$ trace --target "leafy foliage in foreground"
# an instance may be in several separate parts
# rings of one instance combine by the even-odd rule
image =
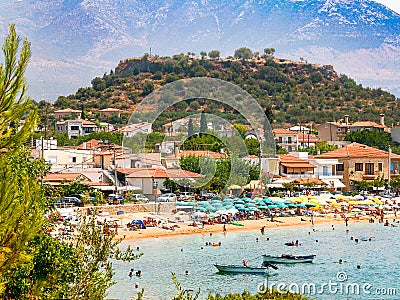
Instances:
[[[209,300],[261,300],[265,299],[272,300],[307,300],[307,298],[299,294],[288,292],[280,292],[272,289],[268,289],[263,293],[260,292],[253,295],[249,292],[245,290],[242,294],[236,294],[218,295],[220,294],[212,295],[211,291],[206,299]],[[179,293],[170,300],[195,300],[199,299],[200,288],[193,297],[191,291],[184,289],[178,281],[175,274],[172,272],[172,279],[177,291]]]

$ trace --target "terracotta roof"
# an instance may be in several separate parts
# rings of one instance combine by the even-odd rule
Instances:
[[[80,173],[48,173],[43,179],[44,181],[53,182],[60,182],[64,180],[68,181],[72,181],[76,180],[80,177],[84,177],[82,178],[86,180],[84,181],[90,181],[90,179],[86,176]]]
[[[302,143],[300,142],[307,143],[307,142],[314,143],[322,141],[317,137],[315,135],[311,135],[300,133],[298,133],[298,142]]]
[[[313,169],[316,167],[307,161],[293,156],[291,155],[279,155],[279,160],[281,165],[292,168],[308,168]]]
[[[358,121],[360,122],[356,122],[348,126],[353,127],[368,127],[381,128],[383,129],[388,127],[371,121]]]
[[[202,177],[203,175],[196,173],[184,170],[178,169],[172,169],[152,168],[137,168],[133,169],[130,169],[133,171],[126,177],[131,178],[185,178],[193,178]]]
[[[275,135],[279,134],[280,135],[295,135],[298,133],[290,130],[289,130],[281,128],[277,128],[272,130]]]
[[[191,156],[200,157],[206,157],[218,159],[223,158],[227,158],[227,155],[225,154],[220,153],[212,151],[206,150],[185,150],[179,153],[180,158],[181,157]]]
[[[88,141],[83,143],[76,148],[78,149],[88,149],[97,148],[99,146],[99,142],[95,139],[92,139]]]
[[[315,158],[373,158],[388,158],[388,152],[354,142],[341,148],[322,154],[315,156]],[[390,158],[400,159],[400,155],[392,153]]]
[[[253,155],[248,155],[243,158],[251,158],[249,159],[257,158],[261,158],[259,156]]]

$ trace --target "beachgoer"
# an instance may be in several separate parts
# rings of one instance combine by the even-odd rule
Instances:
[[[357,265],[357,269],[361,269],[361,265]]]
[[[258,240],[260,239],[256,238],[256,242],[260,241]]]
[[[339,259],[339,264],[342,264],[343,262],[343,260],[341,259]]]
[[[294,245],[295,246],[299,246],[299,241],[297,239]]]
[[[226,233],[227,232],[225,223],[223,226],[223,232]]]
[[[384,226],[389,226],[389,224],[388,220],[386,220]]]
[[[131,277],[132,279],[133,275],[134,269],[132,268],[129,273],[129,277]]]
[[[138,245],[136,249],[138,252],[140,248],[139,247]]]
[[[247,267],[247,262],[248,264],[247,260],[243,260],[242,263],[243,261],[243,266],[246,267]]]
[[[136,276],[141,277],[142,275],[141,269],[140,271],[139,269],[136,273]]]
[[[314,212],[312,211],[311,213],[310,220],[313,226],[314,224]]]
[[[345,217],[344,219],[346,227],[348,226],[348,217]]]
[[[185,272],[185,275],[189,275],[189,271],[187,269]]]
[[[269,241],[269,238],[265,239],[268,241]]]
[[[265,232],[265,226],[263,226],[260,231],[261,231],[261,234],[264,234]]]

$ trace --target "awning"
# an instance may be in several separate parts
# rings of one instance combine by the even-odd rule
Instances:
[[[334,185],[333,186],[333,188],[343,188],[346,186],[338,179],[323,179],[322,181],[329,185],[330,186]]]

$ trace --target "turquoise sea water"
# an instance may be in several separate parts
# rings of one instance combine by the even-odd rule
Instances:
[[[114,262],[116,272],[115,279],[118,283],[109,290],[109,299],[129,299],[135,295],[135,281],[145,290],[145,299],[168,299],[175,294],[175,288],[171,279],[171,272],[175,273],[183,288],[196,291],[201,288],[201,299],[205,299],[209,292],[222,294],[233,293],[241,293],[245,288],[254,294],[261,284],[278,287],[285,286],[293,291],[311,291],[310,298],[317,299],[400,299],[400,272],[399,268],[400,258],[400,227],[385,227],[381,224],[356,223],[346,228],[343,224],[335,225],[333,231],[331,225],[315,226],[315,233],[310,226],[268,229],[263,236],[259,231],[245,232],[228,232],[227,234],[199,235],[165,238],[156,238],[122,243],[121,249],[129,244],[135,248],[139,246],[144,255],[137,261],[130,263]],[[259,275],[228,275],[218,273],[212,263],[240,264],[246,258],[250,264],[259,265],[262,260],[261,255],[265,253],[275,255],[284,253],[299,254],[317,254],[313,264],[299,264],[291,266],[280,265],[276,275],[265,276]],[[140,269],[144,275],[140,278],[128,276],[130,268]],[[284,242],[299,240],[301,247],[287,247]],[[222,247],[206,247],[205,242],[222,242]],[[371,241],[352,241],[351,237],[359,238],[375,236]],[[338,263],[339,259],[343,259],[343,264]],[[191,273],[185,276],[186,270]],[[361,269],[356,268],[359,264]]]

